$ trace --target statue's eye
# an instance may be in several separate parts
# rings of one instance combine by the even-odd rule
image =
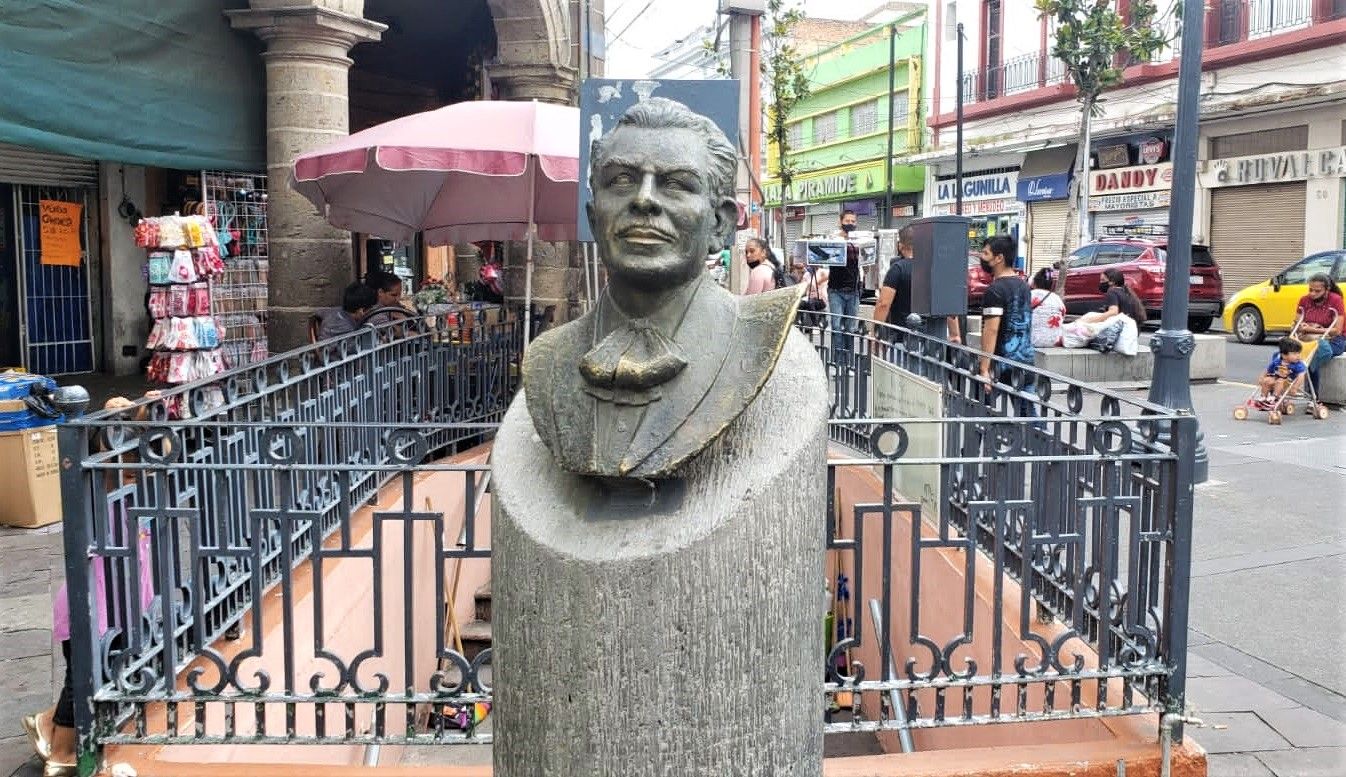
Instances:
[[[629,186],[634,184],[634,176],[627,172],[621,172],[614,174],[609,180],[610,185],[624,186]]]

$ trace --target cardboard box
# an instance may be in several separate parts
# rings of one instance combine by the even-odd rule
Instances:
[[[0,432],[0,524],[24,528],[34,528],[58,522],[62,519],[59,458],[56,427],[46,426],[13,431]]]

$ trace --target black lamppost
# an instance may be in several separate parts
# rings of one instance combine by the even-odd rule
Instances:
[[[1180,56],[1173,158],[1173,180],[1169,218],[1169,234],[1162,316],[1159,330],[1150,342],[1154,357],[1153,377],[1149,393],[1150,401],[1173,409],[1193,411],[1190,387],[1190,358],[1195,349],[1195,338],[1188,328],[1188,311],[1191,259],[1191,243],[1198,149],[1199,99],[1204,21],[1204,0],[1183,0],[1181,21]],[[1208,459],[1201,436],[1198,432],[1195,456],[1195,482],[1204,482],[1208,474]]]

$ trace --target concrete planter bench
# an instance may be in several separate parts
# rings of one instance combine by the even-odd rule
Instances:
[[[1149,345],[1152,333],[1141,333],[1138,354],[1130,357],[1114,353],[1103,353],[1087,348],[1036,348],[1035,366],[1087,383],[1149,383],[1152,377],[1154,357]],[[1200,334],[1194,335],[1196,346],[1190,361],[1190,381],[1195,382],[1211,382],[1222,378],[1226,364],[1226,339],[1225,335]],[[980,317],[969,317],[969,345],[980,347]],[[1341,384],[1341,393],[1346,393],[1346,374],[1342,374]],[[1339,368],[1346,373],[1346,363]]]
[[[1321,368],[1319,375],[1319,398],[1322,402],[1339,406],[1346,405],[1346,354],[1333,359]]]
[[[1149,382],[1153,371],[1154,356],[1149,345],[1152,334],[1141,334],[1140,347],[1136,355],[1130,357],[1114,353],[1105,354],[1086,348],[1055,348],[1037,349],[1035,363],[1037,367],[1090,383],[1133,382]],[[1226,363],[1225,353],[1226,339],[1223,335],[1194,335],[1197,344],[1190,361],[1190,379],[1194,382],[1206,382],[1218,380],[1223,374]]]

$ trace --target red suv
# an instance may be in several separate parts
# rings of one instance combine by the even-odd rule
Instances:
[[[1069,314],[1081,314],[1101,309],[1105,294],[1098,289],[1103,272],[1109,268],[1120,270],[1131,288],[1135,291],[1145,306],[1148,317],[1155,322],[1159,320],[1163,303],[1167,237],[1155,236],[1106,238],[1078,249],[1068,257],[1068,271],[1064,298]],[[1222,279],[1219,268],[1207,246],[1192,245],[1188,317],[1188,328],[1195,333],[1206,332],[1223,311]]]

